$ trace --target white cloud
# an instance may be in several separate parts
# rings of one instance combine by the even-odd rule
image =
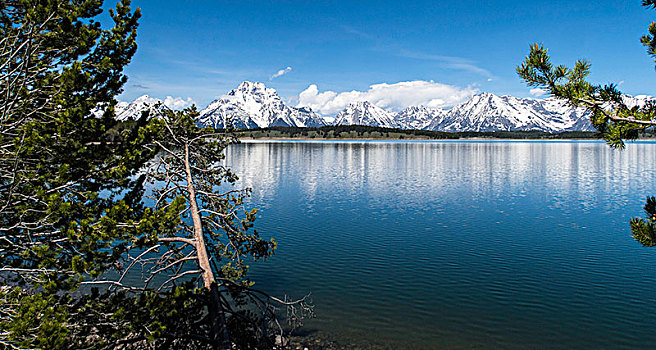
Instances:
[[[529,92],[530,94],[537,97],[537,96],[541,96],[545,94],[547,92],[543,89],[539,88],[532,88],[534,89],[530,89]]]
[[[299,100],[298,107],[307,106],[325,115],[329,115],[337,113],[346,107],[349,103],[367,101],[387,110],[398,111],[409,106],[423,105],[428,107],[443,108],[450,107],[467,100],[473,95],[479,92],[477,88],[470,86],[465,88],[428,81],[417,80],[390,84],[384,83],[371,85],[367,91],[354,91],[337,93],[333,91],[319,92],[317,85],[313,84],[299,94]]]
[[[287,68],[281,69],[274,74],[268,79],[271,80],[272,80],[288,73],[292,70],[292,67],[290,67],[288,66]]]
[[[191,106],[192,104],[196,103],[189,97],[188,96],[186,100],[181,97],[177,97],[167,96],[164,101],[164,105],[172,109],[176,110]]]

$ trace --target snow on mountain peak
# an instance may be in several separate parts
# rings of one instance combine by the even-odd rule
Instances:
[[[155,104],[163,102],[162,101],[162,100],[155,98],[152,97],[146,94],[144,95],[143,95],[134,100],[133,103],[143,103],[155,105]]]
[[[425,129],[429,126],[431,122],[437,119],[444,118],[446,113],[443,109],[429,108],[422,106],[410,106],[399,112],[395,117],[396,121],[399,123],[399,127],[405,129]]]
[[[115,106],[115,119],[120,121],[133,120],[139,119],[144,111],[151,110],[150,118],[162,110],[169,110],[169,108],[164,105],[160,99],[154,98],[148,95],[143,95],[130,102],[118,101]],[[104,106],[100,105],[90,113],[96,117],[101,117],[105,110]]]
[[[252,91],[263,90],[267,89],[264,83],[259,82],[243,81],[245,82],[240,83],[236,89],[235,90],[246,92],[247,91]]]
[[[236,128],[261,128],[277,126],[306,127],[320,127],[330,122],[335,125],[364,125],[390,128],[421,129],[452,132],[473,131],[538,130],[550,132],[557,132],[575,130],[593,130],[588,114],[581,108],[572,107],[565,101],[552,97],[543,99],[521,98],[506,95],[500,96],[487,92],[474,95],[471,99],[448,110],[418,106],[410,106],[397,113],[387,111],[367,101],[353,102],[333,118],[321,116],[308,107],[287,107],[274,88],[267,88],[262,82],[243,81],[234,89],[216,99],[201,111],[197,121],[198,125],[222,128],[229,124]],[[135,119],[140,117],[142,112],[159,104],[161,109],[168,108],[158,99],[144,94],[130,103],[120,102],[116,104],[116,118],[120,120]],[[625,104],[630,108],[634,106],[643,106],[649,102],[656,102],[654,97],[639,95],[633,97],[628,95],[623,97]]]
[[[337,125],[365,125],[390,128],[396,128],[400,125],[394,120],[394,116],[390,113],[375,105],[374,105],[367,101],[362,101],[349,104],[346,109],[337,114],[334,124]]]
[[[217,128],[224,128],[228,122],[236,128],[261,128],[275,126],[290,126],[305,127],[322,126],[326,124],[321,117],[308,108],[297,108],[286,106],[275,90],[267,87],[261,82],[244,81],[237,87],[213,102],[200,112],[198,124],[202,126],[211,126]]]
[[[455,106],[447,112],[445,118],[433,120],[427,128],[431,130],[446,131],[478,131],[539,130],[550,132],[557,132],[571,130],[592,130],[592,127],[584,110],[568,106],[566,102],[556,99],[549,99],[539,100],[528,98],[519,98],[511,96],[499,96],[489,93],[482,93],[463,103]]]
[[[656,98],[646,95],[640,95],[632,96],[628,95],[624,95],[623,94],[622,99],[624,103],[628,108],[639,107],[644,107],[648,102],[652,102],[652,103],[656,102]]]

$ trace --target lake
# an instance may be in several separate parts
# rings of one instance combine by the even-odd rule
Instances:
[[[656,340],[656,248],[644,248],[631,237],[628,221],[632,216],[643,216],[642,206],[647,195],[656,195],[656,143],[629,143],[624,151],[612,150],[602,142],[439,141],[349,141],[343,142],[295,141],[291,142],[251,142],[230,146],[226,161],[241,178],[239,185],[254,188],[248,206],[260,209],[255,226],[264,237],[275,237],[279,244],[275,256],[266,262],[254,264],[251,275],[257,286],[274,294],[300,296],[311,291],[317,318],[305,323],[305,330],[328,334],[349,343],[382,345],[397,349],[470,348],[653,348]]]

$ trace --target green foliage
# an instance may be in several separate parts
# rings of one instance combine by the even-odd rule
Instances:
[[[413,130],[397,129],[358,125],[339,125],[335,126],[326,126],[317,128],[313,127],[306,128],[296,127],[273,127],[261,129],[251,129],[242,131],[240,136],[253,138],[270,137],[299,138],[395,138],[440,139],[451,139],[458,138],[457,134],[443,132],[424,130]]]
[[[460,132],[456,134],[462,138],[484,138],[507,139],[531,139],[536,140],[559,139],[598,139],[600,135],[596,132],[580,131],[566,131],[558,133],[551,133],[534,130],[529,131],[503,131],[481,132]]]
[[[639,218],[632,218],[630,221],[632,236],[644,246],[649,247],[656,246],[656,197],[651,196],[647,198],[644,208],[646,215],[645,219]]]
[[[253,283],[247,279],[248,261],[269,258],[277,243],[261,238],[253,226],[257,211],[242,208],[249,190],[228,189],[238,177],[221,164],[226,147],[237,140],[232,136],[198,128],[194,123],[196,109],[166,113],[151,120],[146,112],[139,120],[122,123],[114,119],[115,96],[120,93],[126,77],[121,73],[135,52],[139,10],[131,10],[129,0],[122,0],[109,13],[114,25],[105,30],[95,18],[101,13],[102,0],[20,0],[0,2],[0,265],[0,346],[53,349],[84,349],[205,348],[216,342],[210,319],[212,300],[222,309],[234,343],[243,348],[271,347],[271,332],[267,329],[276,315],[269,297],[252,289]],[[209,252],[221,295],[218,299],[208,288],[198,288],[199,259],[190,255],[190,249],[201,250]],[[204,244],[190,237],[189,207],[193,201],[201,204]],[[188,147],[196,196],[179,189],[189,180],[180,171],[179,152]],[[158,161],[179,166],[170,173],[151,172]],[[126,282],[131,271],[151,269],[143,280]],[[152,193],[158,194],[152,205],[143,200]]]
[[[656,122],[656,104],[649,102],[644,106],[629,107],[624,102],[622,94],[614,84],[602,85],[592,84],[586,80],[590,72],[590,63],[585,60],[578,60],[572,69],[562,65],[554,66],[551,62],[547,49],[537,43],[530,47],[530,51],[523,63],[516,68],[517,73],[528,85],[544,89],[552,96],[566,100],[572,105],[585,108],[590,114],[591,123],[600,133],[606,142],[613,148],[624,149],[624,140],[633,140],[648,130],[652,133]],[[647,215],[645,219],[637,218],[631,218],[630,225],[633,237],[644,246],[651,247],[656,245],[656,235],[654,231],[654,226],[656,222],[656,198],[648,197],[644,208]],[[652,22],[648,29],[649,33],[643,36],[640,41],[647,49],[648,54],[656,59],[656,23]],[[642,5],[656,10],[656,0],[643,0]]]
[[[3,2],[0,20],[2,38],[20,47],[39,47],[3,57],[4,73],[24,84],[13,86],[11,81],[3,80],[2,90],[7,93],[1,107],[3,113],[1,141],[4,147],[0,159],[3,166],[1,194],[5,207],[0,213],[5,238],[0,252],[3,262],[11,262],[14,267],[53,269],[76,272],[83,267],[85,272],[96,269],[101,271],[109,262],[103,258],[113,255],[101,249],[113,250],[110,242],[123,232],[108,230],[111,225],[97,225],[100,220],[134,220],[139,207],[134,196],[116,202],[116,195],[125,191],[140,191],[131,177],[153,155],[142,147],[148,131],[137,128],[111,136],[106,132],[117,124],[113,117],[113,96],[119,93],[126,78],[121,73],[136,49],[135,36],[139,11],[131,12],[128,1],[120,2],[111,14],[116,26],[103,31],[93,17],[99,14],[102,1],[24,1]],[[100,104],[108,106],[103,118],[92,118],[89,113]],[[22,66],[27,73],[12,77],[12,72]],[[24,245],[26,239],[39,244]],[[138,209],[130,211],[125,206]]]
[[[250,189],[234,189],[238,177],[224,165],[226,147],[239,141],[232,130],[199,129],[195,123],[198,113],[194,107],[179,112],[165,111],[155,123],[161,126],[162,133],[153,144],[161,151],[148,170],[148,180],[151,184],[154,210],[162,210],[171,207],[173,203],[183,204],[175,211],[181,218],[177,231],[164,235],[160,234],[158,243],[165,246],[166,252],[160,253],[162,257],[144,271],[166,275],[168,279],[162,284],[163,290],[167,290],[173,281],[182,276],[181,271],[190,274],[189,281],[203,287],[206,299],[205,305],[208,315],[206,325],[209,332],[204,335],[214,344],[220,343],[227,347],[231,343],[242,349],[255,349],[272,348],[275,337],[299,325],[299,319],[313,315],[312,307],[305,302],[306,298],[282,301],[255,289],[247,274],[250,262],[266,259],[272,255],[277,243],[272,239],[263,239],[253,227],[258,210],[245,208],[244,201],[250,194]],[[288,316],[285,324],[279,319],[278,308],[288,309]],[[210,259],[203,258],[206,252]]]
[[[641,42],[646,48],[649,55],[655,58],[656,63],[656,22],[649,23],[648,30],[649,33],[641,37]],[[651,7],[652,9],[656,9],[656,0],[643,0],[642,5],[646,7]]]
[[[317,128],[275,127],[260,129],[251,129],[241,131],[239,136],[249,138],[322,138],[326,139],[339,138],[378,139],[437,139],[484,138],[523,139],[575,139],[600,138],[599,133],[586,131],[568,131],[557,133],[551,133],[540,131],[501,131],[479,132],[459,132],[455,133],[423,130],[392,129],[368,126],[352,125],[345,125],[341,126],[329,126]],[[653,137],[652,133],[641,132],[637,137]]]
[[[67,347],[74,348],[112,349],[119,347],[126,349],[140,349],[149,348],[162,349],[177,348],[200,349],[208,348],[207,323],[204,319],[206,314],[206,292],[188,283],[184,283],[165,294],[151,291],[134,295],[125,291],[115,292],[100,292],[96,288],[75,302],[75,313],[71,316],[79,326],[74,329],[68,340],[74,342]],[[94,320],[87,324],[86,320]]]
[[[141,202],[144,182],[136,173],[155,153],[142,146],[152,140],[156,126],[147,125],[145,118],[130,127],[123,127],[114,120],[114,96],[120,93],[126,78],[121,72],[136,50],[136,30],[140,12],[131,10],[129,0],[119,2],[110,13],[114,26],[103,30],[95,17],[101,13],[102,1],[18,0],[0,2],[0,146],[0,259],[2,266],[1,287],[3,299],[0,322],[0,340],[21,346],[52,349],[69,347],[73,330],[72,310],[81,281],[98,276],[117,263],[126,251],[127,243],[139,238],[139,225],[161,226],[161,212],[146,211]],[[100,105],[104,111],[101,118],[93,117],[90,112]]]
[[[246,210],[243,206],[244,198],[250,194],[250,189],[237,190],[231,187],[238,179],[237,175],[223,165],[226,147],[238,141],[231,131],[219,132],[209,128],[205,129],[198,128],[194,122],[199,113],[194,107],[181,111],[166,111],[155,123],[159,124],[161,133],[156,144],[163,150],[160,154],[155,169],[150,172],[149,181],[154,189],[155,208],[161,210],[170,207],[172,203],[178,203],[183,214],[180,223],[183,228],[192,225],[189,208],[189,189],[178,184],[187,182],[184,166],[185,147],[187,147],[190,167],[195,193],[195,198],[201,208],[201,220],[208,251],[213,258],[217,278],[250,285],[245,278],[248,267],[246,258],[255,259],[265,259],[273,254],[276,242],[262,239],[253,227],[257,210]],[[180,235],[187,235],[191,228],[174,231],[169,237]]]
[[[60,298],[54,295],[47,293],[26,294],[21,288],[8,288],[0,293],[0,299],[4,305],[16,304],[19,306],[11,312],[15,312],[15,317],[12,323],[11,333],[8,339],[19,346],[26,347],[31,347],[35,346],[45,349],[63,348],[66,344],[68,332],[65,326],[65,321],[68,315],[67,308],[60,303]]]
[[[521,65],[517,67],[517,73],[528,85],[538,87],[547,91],[550,95],[567,100],[571,105],[587,109],[590,114],[591,123],[601,134],[604,139],[611,147],[620,149],[624,148],[624,140],[632,140],[637,138],[639,133],[654,126],[654,119],[656,108],[651,102],[642,107],[628,107],[622,98],[622,94],[614,84],[602,85],[593,85],[586,80],[590,70],[590,63],[584,60],[578,60],[573,68],[568,68],[562,65],[555,66],[551,63],[548,50],[541,45],[535,44],[530,49],[529,54]]]

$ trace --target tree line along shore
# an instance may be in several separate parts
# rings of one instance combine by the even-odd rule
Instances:
[[[597,131],[568,131],[557,133],[552,133],[534,130],[528,131],[498,131],[476,132],[471,131],[461,132],[446,132],[423,130],[413,130],[354,125],[311,127],[307,128],[297,127],[276,127],[239,130],[238,137],[242,139],[396,139],[437,140],[460,139],[529,139],[533,140],[564,139],[599,139],[602,135]],[[653,131],[639,133],[638,138],[643,139],[652,139],[656,137]]]

